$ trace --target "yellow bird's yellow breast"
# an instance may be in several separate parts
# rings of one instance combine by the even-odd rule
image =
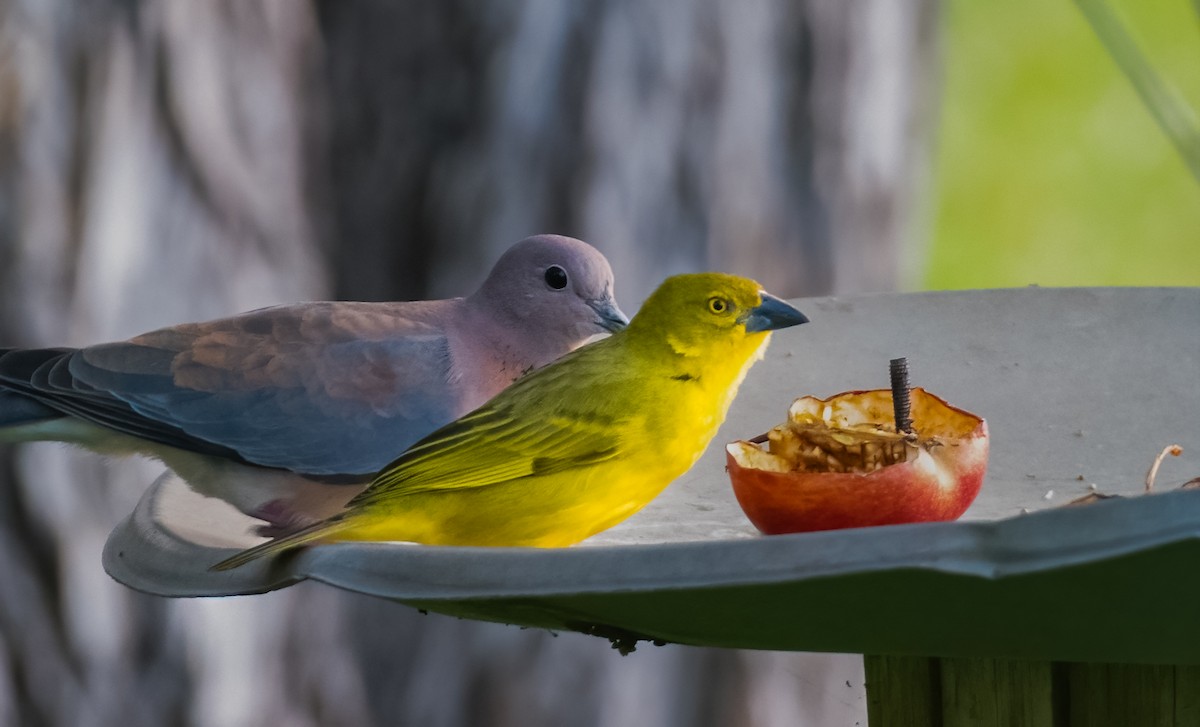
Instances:
[[[605,468],[608,486],[596,488],[595,497],[584,507],[600,526],[588,528],[586,537],[623,520],[646,505],[673,481],[688,471],[704,452],[722,424],[740,385],[751,366],[761,357],[768,342],[767,335],[756,341],[747,341],[742,350],[737,350],[714,365],[710,362],[699,376],[678,373],[662,377],[647,395],[659,399],[643,410],[661,414],[643,419],[640,426],[630,428],[650,446],[631,447],[629,456],[621,458]]]

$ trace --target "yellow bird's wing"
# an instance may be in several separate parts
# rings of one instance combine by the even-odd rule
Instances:
[[[411,448],[379,474],[368,488],[349,502],[348,507],[356,507],[422,492],[457,490],[487,486],[535,475],[543,475],[600,462],[617,457],[620,450],[619,428],[612,417],[560,407],[543,417],[520,416],[513,408],[491,405],[475,411],[438,430]]]

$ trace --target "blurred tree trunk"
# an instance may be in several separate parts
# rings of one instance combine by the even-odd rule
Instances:
[[[553,231],[589,239],[611,257],[620,299],[630,311],[665,274],[707,268],[747,274],[787,296],[894,288],[920,216],[936,79],[936,8],[932,0],[681,2],[369,2],[242,0],[184,3],[12,0],[0,5],[0,345],[78,345],[278,302],[331,296],[361,299],[437,297],[470,291],[503,248],[529,233]],[[861,713],[861,670],[854,658],[647,647],[624,659],[599,640],[422,616],[401,606],[307,584],[254,598],[172,601],[143,596],[111,582],[99,566],[102,541],[157,473],[152,463],[108,462],[51,445],[0,451],[0,724],[109,725],[409,724],[432,725],[730,725],[823,724]]]

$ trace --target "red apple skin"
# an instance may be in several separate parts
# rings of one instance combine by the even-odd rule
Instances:
[[[954,520],[964,513],[978,494],[985,476],[989,442],[986,421],[980,420],[979,427],[951,451],[942,451],[933,466],[950,477],[945,487],[926,461],[919,467],[918,460],[891,465],[870,473],[780,472],[741,466],[736,456],[738,447],[757,447],[749,442],[739,441],[727,445],[727,466],[738,502],[754,526],[766,535],[919,522]]]

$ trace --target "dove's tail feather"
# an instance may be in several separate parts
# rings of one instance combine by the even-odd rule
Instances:
[[[242,551],[210,567],[210,571],[222,571],[234,569],[256,559],[275,555],[305,545],[324,540],[340,531],[350,527],[350,523],[338,516],[306,527],[287,535],[282,536]]]
[[[0,430],[24,426],[61,418],[62,414],[56,410],[44,405],[29,397],[16,391],[0,388]],[[0,431],[0,441],[6,441],[5,433]]]
[[[30,354],[20,349],[0,348],[0,358],[5,361],[0,366],[0,430],[34,424],[63,417],[62,413],[38,401],[22,391],[29,379],[35,366],[23,365],[14,365],[13,362],[21,363],[23,359],[30,359]],[[38,364],[48,357],[53,358],[61,353],[57,350],[46,350],[47,356],[36,357],[39,352],[32,352]],[[0,441],[6,441],[12,438],[0,433]]]

